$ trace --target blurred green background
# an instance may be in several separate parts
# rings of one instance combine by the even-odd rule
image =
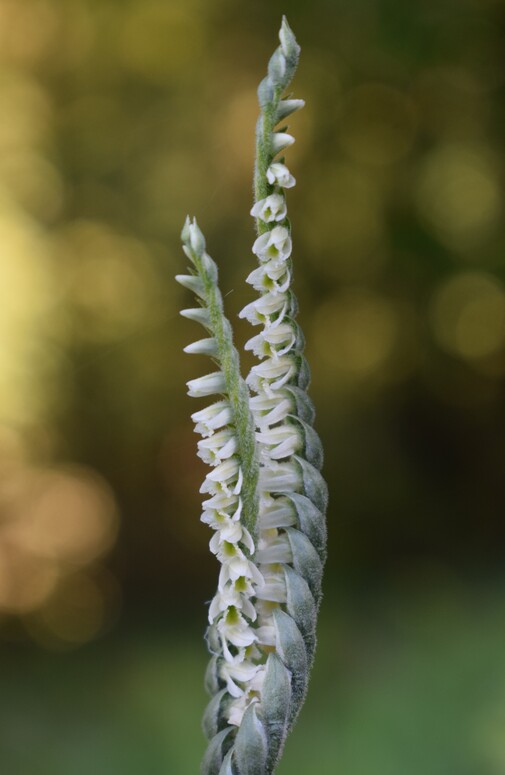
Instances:
[[[282,12],[286,13],[303,49],[293,91],[308,104],[290,123],[297,140],[287,161],[299,184],[288,196],[295,241],[296,288],[313,376],[311,391],[326,452],[325,473],[330,485],[329,551],[318,655],[308,699],[278,775],[498,775],[505,772],[505,576],[503,563],[505,482],[504,89],[505,6],[498,0],[374,0],[242,3],[225,0],[0,0],[0,771],[6,775],[185,774],[196,773],[204,745],[202,734],[205,603],[213,594],[218,569],[207,548],[209,533],[199,522],[199,486],[206,468],[198,461],[184,382],[205,372],[204,359],[184,357],[181,348],[196,337],[195,326],[177,315],[189,297],[172,279],[186,267],[178,236],[186,213],[196,214],[221,270],[221,285],[239,345],[252,334],[235,316],[253,296],[244,279],[254,266],[250,205],[257,86],[274,46]]]

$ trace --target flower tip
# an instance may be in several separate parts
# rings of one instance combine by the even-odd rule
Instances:
[[[181,240],[184,242],[188,242],[190,237],[190,233],[189,228],[190,230],[191,221],[189,215],[187,215],[185,221],[183,228],[181,232]]]
[[[279,37],[282,52],[286,57],[290,59],[294,58],[297,59],[300,51],[300,48],[285,15],[282,18],[281,27],[279,33]]]
[[[189,239],[191,247],[195,253],[199,256],[201,256],[205,249],[206,245],[204,236],[202,232],[197,223],[196,218],[194,218],[192,223],[190,223],[188,227]]]

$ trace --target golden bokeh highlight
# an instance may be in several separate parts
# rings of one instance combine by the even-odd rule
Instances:
[[[35,65],[46,57],[55,41],[58,28],[58,15],[53,3],[48,0],[0,0],[0,61],[4,61],[22,66]]]
[[[439,147],[429,153],[422,164],[415,193],[419,213],[432,232],[448,247],[464,251],[473,248],[485,239],[498,225],[502,210],[503,202],[497,167],[494,161],[485,150],[453,144]]]
[[[37,376],[40,355],[48,362],[43,351],[41,327],[51,308],[54,287],[47,240],[35,220],[16,204],[3,197],[0,189],[0,244],[2,248],[2,281],[0,285],[0,422],[27,422],[40,419],[40,415],[44,408],[44,383],[41,378],[36,395],[32,387]]]
[[[13,428],[0,426],[0,616],[12,615],[22,618],[37,616],[44,625],[45,631],[61,641],[84,642],[95,635],[108,617],[109,604],[99,588],[89,577],[92,568],[99,568],[101,559],[111,548],[116,540],[119,523],[118,509],[111,489],[101,477],[86,467],[49,467],[31,463],[26,442],[21,433]]]
[[[56,471],[33,472],[23,494],[22,517],[12,522],[4,531],[10,541],[23,549],[26,553],[58,562],[78,565],[90,563],[110,549],[116,537],[118,517],[114,500],[109,489],[102,480],[85,469],[71,469],[64,471],[60,469]]]
[[[505,343],[505,288],[497,278],[483,273],[473,272],[465,272],[448,279],[435,293],[431,305],[431,320],[435,336],[442,347],[451,353],[470,361],[494,355],[502,349]]]

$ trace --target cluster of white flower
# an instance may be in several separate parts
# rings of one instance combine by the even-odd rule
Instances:
[[[250,214],[256,219],[258,236],[252,248],[260,263],[247,279],[260,296],[242,310],[241,315],[261,330],[245,344],[258,358],[245,383],[240,375],[239,356],[233,345],[231,327],[225,316],[217,281],[217,267],[205,252],[205,241],[200,231],[188,219],[182,234],[183,246],[197,273],[177,279],[202,299],[202,307],[182,313],[204,325],[212,336],[187,347],[186,352],[208,354],[219,364],[220,370],[188,383],[190,396],[220,395],[221,400],[192,415],[202,439],[198,444],[198,455],[211,466],[200,491],[210,496],[203,504],[202,521],[215,530],[209,546],[221,564],[217,593],[210,604],[207,640],[212,655],[206,675],[206,686],[211,697],[203,718],[203,729],[209,741],[202,764],[203,775],[272,774],[304,698],[315,645],[315,629],[325,554],[327,489],[321,476],[322,448],[313,426],[314,410],[306,393],[310,375],[303,354],[303,336],[296,322],[297,304],[292,288],[291,236],[284,191],[297,183],[278,154],[295,140],[279,122],[304,105],[303,100],[283,99],[296,69],[300,49],[285,17],[279,33],[280,45],[269,60],[268,73],[257,88],[261,112],[257,127],[257,149],[254,180],[255,202]]]
[[[254,205],[250,213],[265,224],[278,224],[261,234],[254,243],[253,250],[261,264],[246,280],[261,294],[258,299],[245,307],[240,314],[254,325],[262,324],[262,331],[247,342],[246,349],[252,350],[261,361],[251,369],[247,382],[256,395],[249,400],[256,427],[256,441],[260,457],[258,546],[254,557],[263,581],[255,587],[255,659],[276,645],[273,610],[286,603],[286,588],[284,564],[292,562],[291,547],[283,528],[294,525],[296,521],[292,506],[283,494],[298,491],[302,485],[298,465],[291,458],[300,448],[303,442],[298,426],[289,422],[289,416],[293,409],[293,400],[285,386],[296,373],[297,365],[292,353],[297,341],[297,326],[290,316],[292,304],[290,297],[292,244],[288,228],[278,223],[286,220],[286,203],[282,189],[294,186],[296,181],[283,163],[271,163],[266,176],[275,191]],[[234,694],[228,680],[228,689],[235,698],[230,705],[228,719],[231,724],[240,725],[244,712],[252,702],[261,702],[261,679],[264,672],[263,665],[254,670],[254,660],[250,660],[240,675],[240,695]],[[247,673],[250,664],[251,676]]]
[[[230,709],[230,723],[239,726],[247,705],[257,700],[264,674],[264,667],[258,664],[259,652],[255,645],[258,640],[258,630],[251,625],[257,621],[257,611],[251,600],[264,585],[264,580],[256,565],[249,559],[255,552],[254,542],[248,530],[241,522],[242,502],[241,493],[243,478],[237,455],[237,437],[231,421],[232,413],[228,400],[222,400],[192,415],[196,431],[204,437],[198,443],[198,454],[204,462],[212,466],[201,487],[201,493],[208,493],[211,497],[203,503],[202,521],[215,531],[210,541],[210,548],[221,564],[218,586],[218,590],[209,607],[209,623],[218,638],[219,653],[223,658],[220,663],[219,676],[226,684],[228,692],[233,699]],[[194,396],[196,380],[188,384]]]

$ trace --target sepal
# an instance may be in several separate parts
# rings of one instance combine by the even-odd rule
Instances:
[[[323,566],[319,556],[315,549],[305,534],[293,528],[287,528],[286,531],[291,549],[293,566],[296,572],[305,579],[316,602],[319,600],[321,593],[321,586]]]
[[[268,75],[272,82],[275,88],[282,87],[285,79],[286,71],[286,59],[280,47],[275,50],[275,51],[271,57],[268,66]]]
[[[234,728],[230,726],[218,733],[209,743],[204,756],[201,767],[201,775],[218,775],[225,756],[232,742],[230,738],[230,733],[234,732]]]
[[[274,132],[272,135],[272,154],[275,155],[287,147],[291,146],[295,142],[295,138],[291,135],[287,133],[281,132]]]
[[[309,660],[311,660],[315,647],[315,629],[317,614],[317,607],[313,596],[307,583],[303,577],[289,566],[285,566],[284,569],[287,597],[286,607],[289,614],[294,620],[303,636],[307,649]]]
[[[206,295],[205,293],[204,284],[200,277],[193,275],[184,275],[180,274],[175,276],[175,280],[181,285],[187,289],[191,291],[196,295],[203,299],[204,299]]]
[[[294,416],[290,416],[290,420],[295,424],[299,426],[301,430],[303,441],[303,457],[319,471],[321,470],[323,463],[323,448],[319,436],[312,426],[308,424],[298,417]]]
[[[326,560],[326,526],[324,516],[314,503],[306,496],[298,493],[289,493],[286,496],[291,502],[296,514],[299,529],[305,534],[318,553],[322,563]]]
[[[279,122],[293,113],[298,110],[305,106],[305,101],[302,99],[287,99],[285,100],[281,100],[278,105],[275,116],[275,123]]]
[[[202,728],[204,733],[208,740],[214,737],[223,727],[227,725],[226,718],[226,714],[227,706],[230,701],[230,697],[226,689],[222,689],[213,696],[207,706],[202,719]]]
[[[193,308],[185,309],[180,311],[180,315],[186,318],[194,321],[199,323],[205,327],[209,329],[211,328],[210,316],[208,308],[203,307]]]
[[[199,340],[190,344],[183,348],[183,351],[187,354],[191,354],[206,355],[210,357],[218,357],[218,347],[216,339],[213,337]]]
[[[308,663],[306,647],[301,633],[291,616],[278,608],[273,611],[273,617],[275,632],[276,648],[282,661],[291,673],[292,700],[289,717],[292,723],[304,699],[308,678]]]
[[[266,730],[269,744],[268,759],[268,772],[272,771],[282,751],[288,729],[288,719],[292,696],[291,685],[291,674],[278,655],[274,653],[270,653],[267,660],[265,677],[262,690],[262,702],[261,713]]]
[[[302,477],[304,494],[310,499],[323,514],[326,513],[328,498],[328,491],[326,483],[320,473],[316,468],[301,457],[295,456]]]
[[[218,371],[186,382],[188,389],[188,395],[192,397],[204,397],[215,394],[222,394],[226,393],[226,381],[223,372]]]
[[[255,704],[251,704],[246,711],[236,736],[234,746],[235,758],[240,775],[265,775],[265,768],[267,760],[268,744],[266,733],[262,723],[257,716]]]
[[[294,414],[300,419],[309,425],[313,424],[315,417],[315,410],[312,402],[307,393],[303,390],[293,385],[287,385],[285,389],[287,393],[289,393],[293,401],[295,409]]]
[[[283,16],[279,36],[282,52],[289,61],[297,63],[301,49],[297,42],[293,32],[288,24],[286,16]]]
[[[234,752],[232,748],[226,755],[224,759],[221,767],[219,771],[219,775],[237,775],[236,770],[234,769],[232,764]]]
[[[275,93],[274,85],[268,75],[260,82],[258,89],[258,98],[260,106],[263,110],[267,106],[273,101]]]
[[[208,694],[212,696],[216,694],[224,686],[224,682],[219,675],[219,657],[217,654],[213,654],[210,659],[206,669],[204,681],[204,686]]]

